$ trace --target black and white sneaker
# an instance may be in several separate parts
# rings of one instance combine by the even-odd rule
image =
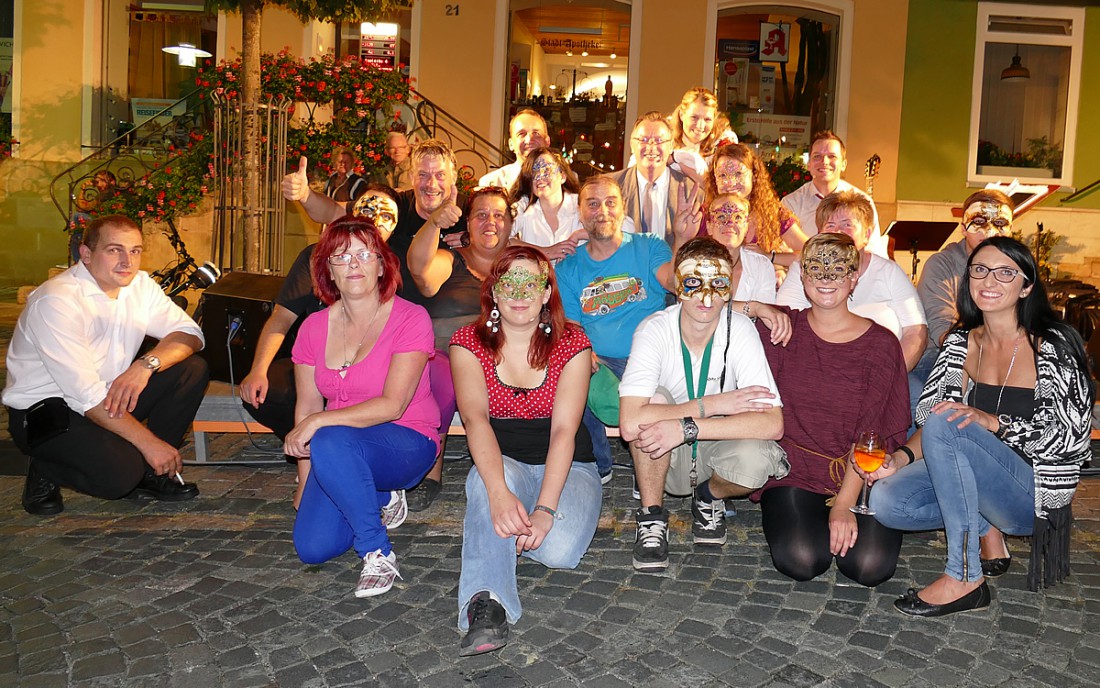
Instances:
[[[492,599],[488,591],[481,591],[472,597],[467,609],[467,616],[469,623],[468,631],[460,645],[460,656],[471,656],[497,650],[507,644],[509,631],[505,610],[500,603]]]
[[[654,572],[666,570],[668,566],[668,538],[667,534],[669,514],[663,507],[655,506],[639,508],[635,513],[637,526],[636,538],[633,550],[633,568],[638,571],[645,572]]]
[[[711,502],[704,502],[693,496],[692,503],[692,510],[693,518],[692,531],[694,543],[698,545],[719,546],[725,544],[727,537],[727,528],[725,520],[725,503],[721,498]]]

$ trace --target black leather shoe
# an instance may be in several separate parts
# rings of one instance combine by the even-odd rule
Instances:
[[[894,605],[899,611],[907,615],[925,617],[938,617],[960,612],[982,609],[988,607],[991,601],[991,593],[987,583],[983,581],[981,585],[971,592],[951,602],[940,605],[930,604],[919,597],[917,590],[910,588],[905,595],[895,600]]]
[[[141,500],[178,501],[185,501],[193,499],[198,496],[199,490],[196,484],[192,483],[180,484],[174,476],[146,474],[128,497]]]
[[[988,578],[995,578],[1004,575],[1010,568],[1012,561],[1012,557],[1004,557],[1006,558],[986,559],[980,559],[983,575]]]
[[[440,482],[430,478],[424,478],[420,484],[411,490],[406,492],[407,505],[410,512],[420,512],[429,508],[441,492],[442,486]]]
[[[60,514],[64,508],[63,502],[59,486],[38,474],[32,461],[29,467],[22,499],[22,505],[27,512],[33,515],[45,516]]]

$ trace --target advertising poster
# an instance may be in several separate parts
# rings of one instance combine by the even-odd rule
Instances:
[[[788,62],[790,47],[790,31],[791,25],[787,23],[778,23],[760,22],[760,62]]]

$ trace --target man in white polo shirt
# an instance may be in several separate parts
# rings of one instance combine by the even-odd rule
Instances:
[[[724,498],[744,497],[774,476],[781,479],[789,471],[784,452],[775,441],[784,434],[780,399],[760,340],[748,316],[768,307],[754,302],[732,303],[730,253],[710,236],[688,240],[676,255],[675,274],[678,303],[648,317],[637,327],[620,388],[622,438],[629,441],[642,505],[635,514],[637,526],[632,565],[638,571],[660,571],[668,567],[668,512],[663,505],[663,495],[693,496],[693,541],[700,545],[722,545],[726,539]]]

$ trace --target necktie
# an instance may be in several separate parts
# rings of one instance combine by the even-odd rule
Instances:
[[[655,188],[655,183],[651,182],[647,184],[642,203],[642,227],[643,233],[651,233],[653,228],[651,226],[654,212]]]

